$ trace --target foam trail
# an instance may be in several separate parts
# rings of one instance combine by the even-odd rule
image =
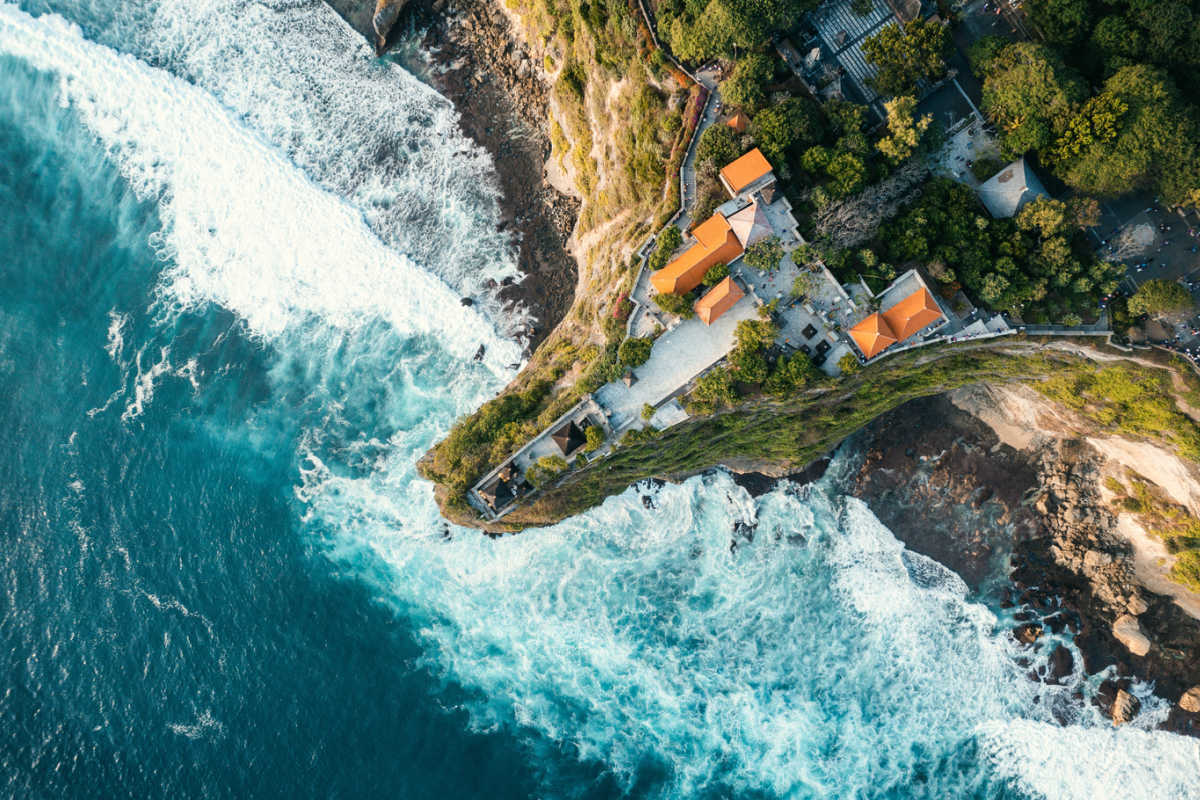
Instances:
[[[75,107],[86,125],[99,136],[131,185],[143,197],[159,197],[165,227],[158,245],[164,258],[173,262],[163,277],[163,298],[173,309],[194,309],[212,301],[237,313],[255,334],[268,338],[315,323],[350,331],[375,318],[386,319],[399,333],[434,336],[450,353],[466,358],[485,343],[490,363],[498,369],[520,358],[517,344],[499,339],[486,320],[472,309],[463,308],[448,286],[382,245],[352,208],[312,184],[300,171],[263,142],[248,133],[211,96],[184,81],[84,39],[77,27],[55,16],[33,18],[8,4],[0,6],[0,49],[60,77],[61,98]]]
[[[589,758],[601,759],[631,787],[659,774],[661,796],[766,792],[773,796],[936,797],[995,796],[1018,784],[1036,796],[1040,772],[1074,759],[1101,771],[1088,749],[1098,730],[1081,708],[1066,730],[1053,724],[1053,715],[1080,705],[1071,697],[1077,687],[1031,683],[1016,660],[1018,648],[985,607],[967,601],[963,581],[936,563],[910,553],[856,500],[782,489],[755,501],[724,476],[707,476],[656,491],[648,509],[635,489],[558,526],[492,542],[471,533],[445,541],[427,526],[425,498],[413,492],[408,465],[389,461],[366,478],[348,479],[315,469],[305,476],[309,521],[330,541],[332,557],[391,597],[426,640],[429,667],[479,694],[467,706],[478,726],[527,726]],[[1118,732],[1145,743],[1147,791],[1174,791],[1191,779],[1195,744],[1168,733]],[[998,737],[1027,721],[1043,734],[1038,742],[1048,767]],[[753,538],[730,549],[731,531],[737,522],[757,527]],[[1053,797],[1091,797],[1086,784],[1069,782]]]
[[[397,65],[375,58],[365,41],[323,2],[250,2],[240,0],[136,0],[115,4],[60,0],[25,0],[27,7],[54,11],[83,26],[91,38],[165,69],[206,90],[233,113],[241,124],[255,131],[323,187],[359,210],[377,236],[420,268],[438,276],[461,294],[474,294],[496,319],[518,326],[527,315],[510,311],[502,314],[487,297],[484,286],[518,274],[509,234],[497,230],[499,195],[490,156],[461,133],[453,105]]]

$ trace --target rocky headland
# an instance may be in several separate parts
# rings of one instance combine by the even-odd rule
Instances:
[[[855,443],[863,452],[844,488],[867,502],[875,513],[907,546],[955,569],[981,599],[1012,614],[1013,636],[1033,651],[1049,647],[1041,680],[1057,682],[1073,672],[1075,656],[1067,649],[1044,639],[1046,632],[1068,636],[1076,645],[1087,675],[1105,674],[1091,699],[1119,724],[1139,714],[1138,701],[1130,691],[1134,679],[1153,682],[1155,694],[1175,703],[1163,727],[1200,737],[1200,597],[1165,578],[1166,564],[1154,564],[1157,575],[1147,574],[1136,555],[1142,539],[1129,531],[1137,525],[1105,487],[1112,475],[1136,472],[1148,481],[1158,476],[1176,492],[1200,488],[1195,476],[1186,488],[1178,479],[1179,457],[1164,449],[1153,456],[1139,447],[1137,460],[1123,462],[1119,443],[1087,435],[1087,428],[1026,387],[976,385],[944,395],[913,401],[879,418],[860,433]]]

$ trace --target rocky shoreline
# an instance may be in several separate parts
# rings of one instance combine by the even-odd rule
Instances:
[[[984,602],[1012,612],[1014,637],[1032,650],[1042,649],[1045,632],[1069,636],[1083,659],[1083,671],[1091,676],[1111,668],[1090,699],[1118,724],[1138,714],[1138,701],[1130,692],[1134,680],[1152,681],[1156,695],[1174,703],[1163,728],[1200,737],[1200,706],[1189,692],[1200,685],[1200,621],[1189,615],[1169,597],[1149,591],[1135,579],[1131,545],[1117,533],[1116,518],[1101,497],[1102,455],[1085,440],[1072,437],[1048,438],[1021,450],[1004,442],[984,421],[958,408],[948,395],[913,401],[876,420],[859,435],[863,458],[845,489],[864,500],[905,545],[954,569]],[[1056,683],[1072,672],[1075,657],[1064,647],[1051,645],[1048,671],[1034,677]]]
[[[579,271],[568,247],[578,214],[580,202],[548,185],[544,166],[551,152],[547,127],[550,117],[549,88],[542,79],[542,67],[519,41],[505,15],[493,0],[410,0],[404,7],[388,41],[394,41],[402,30],[415,29],[421,32],[420,48],[432,58],[429,80],[459,110],[461,130],[492,156],[502,197],[500,228],[510,232],[518,254],[519,280],[493,287],[503,302],[526,309],[535,321],[524,334],[531,352],[560,322],[573,302]],[[372,26],[373,3],[368,0],[330,0],[333,8],[373,44],[378,36]]]

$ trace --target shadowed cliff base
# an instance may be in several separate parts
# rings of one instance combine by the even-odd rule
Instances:
[[[492,156],[501,195],[501,229],[511,233],[522,277],[519,281],[494,288],[502,300],[528,310],[534,319],[531,329],[524,331],[530,350],[535,349],[564,317],[574,299],[579,270],[567,247],[579,210],[578,201],[554,189],[545,181],[545,163],[551,151],[546,128],[549,118],[547,89],[541,79],[541,68],[518,42],[501,10],[486,0],[408,0],[388,36],[389,47],[405,36],[418,38],[422,53],[432,60],[432,69],[416,70],[457,107],[463,132]],[[371,21],[375,5],[367,0],[329,0],[331,6],[357,31],[373,43],[376,35]]]

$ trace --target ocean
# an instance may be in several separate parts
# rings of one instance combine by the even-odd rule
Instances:
[[[636,487],[561,525],[495,540],[444,523],[414,462],[457,418],[491,397],[514,375],[522,313],[458,300],[516,272],[512,247],[496,227],[499,201],[488,156],[459,133],[453,107],[397,64],[380,60],[322,3],[59,1],[0,5],[0,577],[1,586],[0,797],[806,798],[1199,797],[1200,743],[1151,729],[1168,706],[1140,685],[1145,713],[1117,731],[1074,693],[1096,678],[1077,674],[1062,687],[1031,681],[1000,611],[983,605],[951,571],[908,550],[838,483],[846,452],[821,481],[752,498],[720,471],[662,488]]]

